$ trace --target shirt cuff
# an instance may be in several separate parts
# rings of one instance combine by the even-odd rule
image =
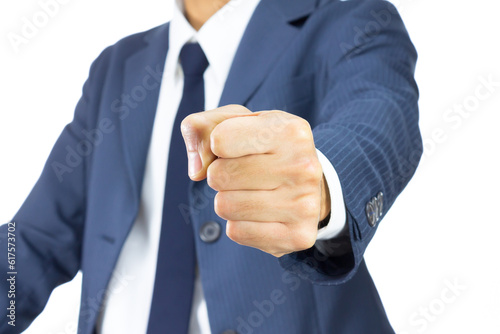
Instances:
[[[330,195],[331,203],[331,212],[330,219],[325,227],[319,229],[316,240],[326,240],[331,239],[339,235],[346,225],[346,213],[342,190],[338,175],[330,161],[316,148],[318,158],[322,167]]]

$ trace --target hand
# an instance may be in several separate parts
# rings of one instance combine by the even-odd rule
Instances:
[[[330,201],[328,189],[316,151],[310,126],[307,121],[297,116],[281,111],[264,111],[253,113],[244,107],[236,105],[229,105],[214,110],[191,114],[182,121],[181,128],[187,150],[189,162],[189,175],[192,180],[199,181],[207,178],[208,185],[218,192],[215,198],[214,211],[222,218],[227,220],[226,233],[230,239],[240,244],[257,248],[278,257],[293,252],[310,248],[315,244],[318,228],[318,222],[326,217],[330,211]]]

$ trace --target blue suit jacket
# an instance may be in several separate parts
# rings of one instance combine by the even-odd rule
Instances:
[[[343,243],[353,249],[349,253],[324,256],[314,248],[277,259],[258,250],[238,245],[224,236],[209,245],[196,237],[197,256],[213,334],[232,328],[240,333],[321,333],[362,334],[393,333],[376,290],[363,261],[363,254],[378,225],[368,204],[379,192],[384,194],[383,204],[377,203],[377,216],[385,214],[414,173],[422,151],[418,126],[417,89],[413,76],[417,54],[393,5],[382,1],[262,0],[248,26],[235,57],[219,105],[234,103],[245,105],[252,110],[278,109],[299,115],[310,122],[317,148],[327,156],[338,173],[344,194],[349,230],[348,238],[331,240],[331,250]],[[54,287],[72,279],[80,269],[83,273],[82,299],[78,334],[92,334],[107,285],[121,249],[137,215],[147,152],[157,105],[161,75],[168,47],[168,23],[149,31],[131,36],[106,49],[93,64],[72,122],[65,127],[54,147],[39,180],[13,220],[16,224],[16,329],[5,322],[8,284],[5,279],[0,280],[1,333],[16,333],[25,328],[42,310]],[[190,184],[190,218],[196,236],[205,221],[218,221],[224,228],[225,224],[213,211],[214,192],[203,182]],[[2,260],[0,264],[2,275],[6,272],[7,225],[0,228]]]

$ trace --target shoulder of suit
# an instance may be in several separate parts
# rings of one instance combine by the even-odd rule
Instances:
[[[142,46],[147,43],[151,40],[155,38],[168,38],[168,30],[169,22],[163,24],[144,31],[133,34],[120,39],[115,44],[110,46],[110,47],[122,50],[127,49],[133,50]]]
[[[366,11],[367,8],[373,9],[376,8],[394,8],[394,5],[390,2],[386,0],[319,0],[318,3],[317,10],[323,10],[328,8],[335,9],[344,8],[347,10],[357,10]]]
[[[122,38],[113,44],[105,48],[95,60],[92,65],[91,72],[99,67],[107,67],[110,61],[114,61],[126,59],[129,55],[134,53],[144,47],[151,40],[156,38],[159,39],[168,38],[168,30],[169,22],[163,24],[150,29],[127,36]]]

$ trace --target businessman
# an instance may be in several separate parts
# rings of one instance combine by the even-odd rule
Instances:
[[[418,91],[414,81],[415,51],[396,9],[388,2],[376,0],[178,0],[170,23],[125,38],[102,52],[93,64],[72,121],[61,133],[33,190],[11,222],[0,227],[1,266],[2,272],[0,306],[4,314],[0,327],[2,333],[21,333],[43,309],[52,290],[82,271],[83,277],[78,333],[214,333],[296,333],[383,334],[393,332],[362,257],[380,222],[413,175],[422,152],[418,121]]]

